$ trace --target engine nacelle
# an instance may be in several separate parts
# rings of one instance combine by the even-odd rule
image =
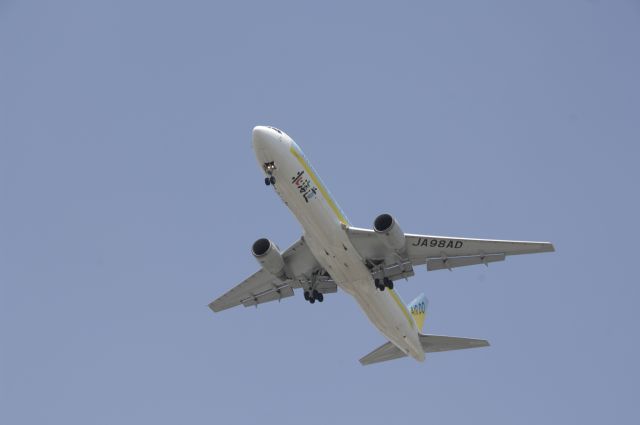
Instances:
[[[390,214],[380,214],[374,221],[374,230],[378,236],[382,239],[386,246],[398,253],[403,252],[406,247],[406,240],[403,232],[398,224]]]
[[[268,239],[262,238],[254,242],[252,246],[252,255],[256,258],[263,268],[272,274],[279,277],[284,273],[285,264],[282,255],[277,246]]]

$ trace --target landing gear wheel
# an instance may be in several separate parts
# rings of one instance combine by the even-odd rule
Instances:
[[[377,290],[383,290],[384,288],[385,287],[381,284],[379,279],[374,279],[374,284]]]
[[[319,302],[323,302],[323,295],[322,293],[318,293],[317,297],[316,297],[318,301]]]
[[[312,297],[316,299],[320,299],[319,298],[321,295],[318,291],[314,289],[312,292]]]
[[[309,300],[310,303],[313,304],[315,303],[315,298],[311,297]]]
[[[267,186],[271,184],[271,179],[269,177],[265,177],[265,180],[264,181]]]
[[[275,177],[273,175],[269,177],[269,181],[271,185],[275,185],[276,181]]]
[[[384,286],[389,289],[392,290],[394,287],[393,281],[387,278],[385,278],[384,281]]]
[[[307,301],[309,301],[310,297],[309,291],[304,291],[304,299]]]

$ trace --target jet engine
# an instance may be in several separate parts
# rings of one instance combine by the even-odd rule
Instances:
[[[283,257],[277,246],[268,239],[262,238],[254,242],[252,246],[252,253],[253,255],[265,270],[278,277],[283,275],[285,265]]]
[[[404,251],[406,242],[404,233],[403,232],[398,224],[391,215],[386,213],[378,216],[374,221],[374,230],[380,239],[381,238],[387,247],[398,253]]]

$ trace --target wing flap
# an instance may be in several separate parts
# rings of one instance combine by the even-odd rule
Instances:
[[[209,306],[215,313],[242,304],[244,300],[257,294],[261,294],[273,289],[275,283],[282,283],[274,276],[262,268],[248,278],[209,304]]]
[[[267,292],[259,295],[242,300],[242,304],[246,307],[257,305],[263,303],[277,300],[279,301],[283,298],[290,297],[294,295],[294,290],[288,285],[282,285]]]
[[[435,258],[427,259],[426,263],[428,271],[440,270],[441,269],[450,269],[458,267],[481,264],[486,264],[499,261],[504,261],[506,257],[504,253],[500,254],[493,254],[477,256]]]

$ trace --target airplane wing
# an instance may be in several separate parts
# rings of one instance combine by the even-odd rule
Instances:
[[[349,227],[347,231],[354,246],[365,260],[369,260],[373,264],[384,266],[386,276],[392,279],[404,278],[413,275],[412,266],[426,264],[429,271],[481,264],[487,265],[492,262],[503,261],[507,256],[514,255],[548,252],[554,252],[554,247],[551,243],[541,242],[474,239],[457,237],[405,234],[406,248],[403,253],[395,253],[386,246],[383,241],[373,230]]]
[[[338,287],[320,267],[308,248],[303,237],[289,248],[282,254],[285,262],[286,277],[281,279],[273,275],[264,269],[261,269],[226,293],[209,304],[209,306],[215,313],[229,308],[241,305],[248,307],[293,296],[295,288],[301,288],[310,283],[312,278],[316,281],[316,290],[324,294],[336,292]]]

